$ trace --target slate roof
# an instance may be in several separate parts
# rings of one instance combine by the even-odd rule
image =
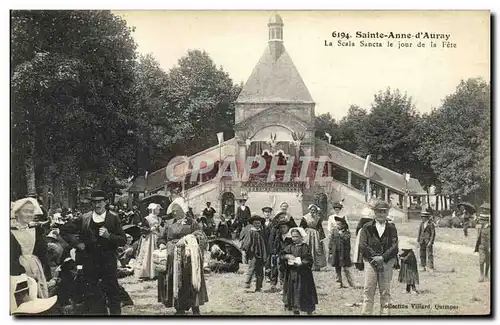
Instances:
[[[305,84],[287,52],[284,48],[280,56],[275,60],[271,49],[271,45],[268,45],[242,90],[237,100],[237,103],[259,103],[282,102],[313,103],[313,100]]]
[[[365,158],[359,156],[354,154],[316,138],[315,141],[315,147],[316,157],[323,156],[329,156],[334,163],[361,176],[367,177],[370,176],[370,179],[385,186],[402,193],[405,187],[405,180],[403,175],[379,165],[371,162],[366,174],[363,173]],[[409,195],[425,195],[426,191],[422,187],[418,180],[414,178],[410,178],[408,185]]]

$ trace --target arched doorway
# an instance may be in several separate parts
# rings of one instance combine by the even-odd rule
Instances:
[[[221,213],[225,215],[226,219],[233,219],[235,214],[235,197],[233,193],[231,192],[224,192],[222,196],[221,205]]]

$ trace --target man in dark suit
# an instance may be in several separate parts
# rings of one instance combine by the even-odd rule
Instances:
[[[117,279],[117,247],[125,245],[127,241],[126,236],[121,226],[118,215],[105,209],[106,203],[106,194],[102,191],[94,191],[91,195],[91,199],[93,211],[85,214],[79,219],[75,221],[74,233],[66,234],[67,241],[77,249],[76,261],[78,265],[82,265],[83,276],[86,281],[90,291],[97,292],[99,287],[99,280],[101,280],[102,289],[107,299],[107,303],[110,315],[121,315],[121,309],[120,288]],[[96,296],[95,300],[91,298],[89,314],[107,314],[106,306]]]
[[[398,237],[396,228],[394,224],[386,221],[390,207],[387,202],[378,200],[374,205],[373,209],[375,216],[375,220],[364,225],[360,232],[360,249],[362,253],[365,264],[364,268],[365,272],[364,295],[362,314],[367,315],[371,315],[373,311],[374,298],[377,286],[379,287],[380,297],[380,313],[381,315],[389,311],[388,305],[391,299],[390,290],[390,284],[392,279],[393,269],[398,253]]]
[[[435,238],[435,226],[430,220],[430,214],[427,210],[421,213],[422,222],[420,226],[417,241],[420,247],[420,251],[421,271],[426,271],[427,260],[428,258],[428,262],[429,270],[433,271],[434,269],[433,250],[433,246]]]
[[[236,231],[237,231],[238,236],[241,236],[241,232],[243,228],[249,224],[249,220],[251,217],[251,212],[248,206],[246,206],[246,201],[248,201],[244,198],[239,198],[238,201],[240,205],[237,209],[235,219],[236,219],[237,227]]]

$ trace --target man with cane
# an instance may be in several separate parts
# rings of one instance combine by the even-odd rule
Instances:
[[[396,260],[398,252],[398,237],[396,228],[394,224],[387,222],[387,218],[390,207],[387,202],[378,200],[374,205],[373,209],[375,217],[374,221],[365,224],[361,230],[360,237],[360,249],[362,253],[365,265],[365,272],[364,295],[362,311],[362,315],[371,315],[373,311],[374,298],[377,286],[379,287],[380,297],[380,314],[382,315],[388,311],[391,297],[390,292],[390,285],[392,278],[394,264]]]

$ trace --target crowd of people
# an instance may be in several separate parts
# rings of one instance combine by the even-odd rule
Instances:
[[[190,310],[195,316],[201,314],[200,307],[209,301],[205,277],[207,272],[237,272],[242,264],[249,264],[244,283],[247,292],[262,292],[266,281],[270,287],[263,292],[281,293],[284,309],[296,315],[302,312],[312,315],[318,303],[314,274],[329,264],[335,269],[335,279],[339,288],[363,288],[362,314],[372,314],[377,286],[380,294],[380,314],[388,314],[391,297],[390,285],[394,270],[399,269],[398,281],[405,284],[407,293],[418,292],[419,272],[416,256],[411,247],[400,250],[396,226],[388,215],[389,203],[379,200],[366,208],[356,227],[354,247],[351,247],[351,234],[346,216],[342,214],[343,202],[333,203],[333,212],[326,220],[319,206],[312,203],[298,224],[288,210],[288,202],[282,202],[276,212],[269,206],[262,207],[262,214],[252,214],[244,198],[239,198],[234,216],[223,213],[217,226],[214,220],[216,212],[209,201],[198,219],[180,194],[167,208],[155,202],[148,205],[148,214],[141,217],[136,208],[127,213],[118,211],[107,203],[106,193],[96,190],[91,195],[92,210],[86,213],[56,211],[50,216],[35,197],[24,198],[11,203],[11,280],[14,299],[11,311],[18,313],[45,313],[88,315],[120,315],[122,306],[133,304],[133,300],[118,282],[118,278],[132,275],[144,281],[157,281],[158,302],[182,315]],[[423,211],[417,237],[420,250],[420,272],[434,270],[433,249],[436,235],[429,211]],[[487,279],[490,265],[490,205],[482,205],[478,220],[481,224],[475,249],[479,253],[480,281]],[[364,286],[357,285],[351,273],[352,265],[364,273]],[[327,224],[326,234],[322,224],[325,220]],[[26,304],[29,299],[37,303]],[[255,289],[251,290],[255,277]]]

